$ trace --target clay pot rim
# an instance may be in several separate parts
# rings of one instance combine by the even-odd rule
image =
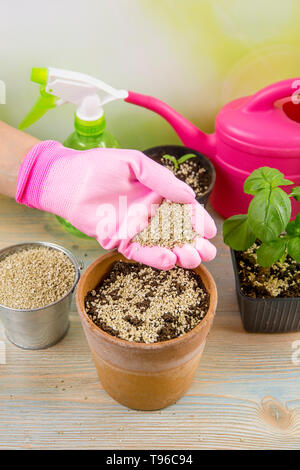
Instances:
[[[202,274],[206,277],[208,282],[206,287],[210,295],[210,301],[209,308],[205,316],[197,326],[188,332],[176,338],[154,343],[140,343],[138,342],[125,340],[111,335],[100,328],[90,319],[85,310],[84,304],[81,303],[79,295],[83,284],[88,275],[94,268],[96,266],[108,258],[116,258],[115,261],[120,260],[131,263],[135,263],[135,262],[127,259],[115,250],[114,250],[99,257],[85,269],[78,284],[76,292],[76,302],[78,313],[88,324],[91,329],[94,330],[110,343],[129,349],[155,350],[159,350],[163,348],[170,347],[184,343],[199,333],[203,329],[204,329],[208,322],[212,320],[215,314],[218,299],[217,288],[213,277],[206,267],[201,264],[196,268],[192,270],[200,276],[203,283]]]
[[[165,148],[177,150],[180,149],[184,149],[188,152],[185,153],[194,153],[203,160],[204,160],[208,167],[209,167],[211,176],[211,181],[209,185],[207,190],[200,196],[202,198],[211,193],[213,188],[215,184],[216,176],[216,171],[213,164],[212,163],[207,156],[200,152],[190,147],[188,147],[183,145],[169,144],[171,145],[165,144],[167,145],[161,145],[148,148],[142,151],[150,158],[155,159],[150,155],[147,154]],[[175,158],[177,158],[176,155]]]

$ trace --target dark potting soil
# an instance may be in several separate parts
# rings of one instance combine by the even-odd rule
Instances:
[[[203,167],[200,160],[196,158],[192,158],[184,163],[180,164],[177,170],[171,161],[161,156],[158,162],[173,172],[176,177],[181,180],[188,184],[194,191],[196,195],[196,198],[203,196],[207,191],[212,180],[212,176],[207,169]]]
[[[300,297],[300,264],[288,256],[284,262],[276,262],[270,267],[262,267],[257,264],[257,257],[256,252],[259,246],[257,242],[245,252],[236,252],[236,257],[238,268],[238,273],[240,281],[242,293],[250,297],[257,298],[275,298]]]
[[[114,263],[110,271],[94,290],[90,291],[85,298],[85,309],[91,320],[104,331],[114,336],[130,341],[149,343],[164,341],[180,336],[196,327],[207,313],[209,306],[209,295],[199,276],[192,271],[177,267],[167,271],[162,271],[140,264],[135,264],[119,261]]]

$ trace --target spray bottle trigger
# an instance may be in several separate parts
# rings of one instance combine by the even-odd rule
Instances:
[[[40,88],[40,96],[33,107],[24,119],[19,125],[18,127],[20,130],[25,129],[32,125],[44,115],[48,110],[56,107],[57,97],[46,92],[45,88],[44,86]]]

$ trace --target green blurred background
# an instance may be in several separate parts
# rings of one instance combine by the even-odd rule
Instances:
[[[5,80],[7,92],[6,105],[1,105],[0,118],[15,126],[22,120],[38,96],[38,87],[29,81],[31,68],[49,66],[70,69],[90,74],[103,80],[118,88],[126,88],[155,96],[167,102],[206,131],[213,131],[216,113],[224,103],[239,96],[249,94],[270,83],[284,78],[300,76],[300,0],[90,0],[80,1],[68,0],[36,1],[6,0],[0,6],[1,26],[0,79]],[[109,129],[119,138],[123,146],[142,149],[154,145],[179,142],[172,129],[161,118],[150,112],[122,102],[116,102],[106,106],[106,115]],[[50,111],[42,120],[30,128],[29,132],[42,139],[54,139],[63,141],[72,131],[74,106],[66,105],[61,108]]]

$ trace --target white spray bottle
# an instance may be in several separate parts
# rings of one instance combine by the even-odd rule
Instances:
[[[110,132],[106,131],[106,123],[103,108],[104,105],[117,99],[125,99],[128,94],[126,90],[116,90],[105,83],[88,75],[71,71],[49,67],[49,68],[32,68],[31,80],[40,85],[40,97],[26,117],[19,125],[19,129],[24,129],[30,126],[37,121],[49,110],[67,103],[71,103],[75,104],[77,108],[75,113],[74,126],[76,130],[62,143],[67,147],[79,150],[85,150],[93,148],[102,148],[106,147],[115,148],[119,148],[120,146],[118,141]],[[85,238],[90,238],[75,228],[67,221],[59,217],[56,217],[66,230],[75,235]]]

